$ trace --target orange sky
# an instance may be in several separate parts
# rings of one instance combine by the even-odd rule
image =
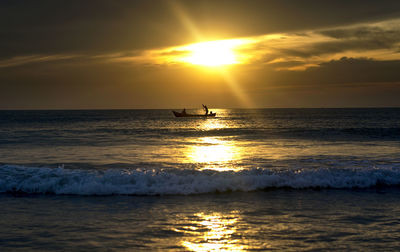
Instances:
[[[0,3],[0,109],[106,109],[129,108],[193,108],[205,103],[212,107],[362,107],[400,106],[398,96],[400,89],[400,38],[400,4],[396,1],[300,1],[171,1],[154,1],[141,2],[121,1],[98,1],[95,6],[92,2],[69,1],[56,4],[51,1],[5,1]]]

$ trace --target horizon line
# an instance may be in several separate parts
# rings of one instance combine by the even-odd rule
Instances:
[[[4,109],[0,108],[0,111],[82,111],[95,110],[99,111],[112,110],[175,110],[181,108],[16,108]],[[261,109],[376,109],[383,108],[381,109],[387,108],[385,109],[394,108],[400,108],[400,106],[349,106],[345,107],[255,107],[251,108],[237,107],[224,108],[220,107],[214,107],[210,109],[240,109],[244,110]],[[202,108],[186,108],[189,110],[197,110]]]

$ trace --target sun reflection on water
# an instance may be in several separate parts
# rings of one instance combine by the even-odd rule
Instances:
[[[237,171],[242,169],[237,164],[241,157],[242,149],[232,140],[227,140],[222,137],[205,136],[207,137],[200,137],[193,140],[194,144],[187,146],[185,155],[188,162],[199,164],[199,170],[207,170],[226,171],[230,170]],[[220,120],[205,120],[203,123],[197,126],[198,130],[203,131],[219,130],[230,127],[226,123]]]
[[[195,215],[195,219],[192,221],[192,225],[184,226],[179,229],[174,230],[176,231],[185,233],[189,238],[181,242],[184,247],[192,251],[244,251],[247,247],[239,242],[241,240],[233,237],[237,229],[237,223],[239,219],[238,212],[234,211],[229,214],[211,213],[213,214],[198,213]]]
[[[203,137],[196,141],[197,144],[188,147],[186,155],[189,161],[189,162],[201,164],[200,170],[210,169],[212,170],[223,171],[232,170],[237,171],[242,169],[236,165],[241,155],[241,148],[235,146],[234,142],[230,141],[223,140],[219,138],[215,137]]]
[[[228,126],[221,121],[219,120],[207,120],[199,126],[199,129],[202,130],[207,130],[222,129],[227,127]]]

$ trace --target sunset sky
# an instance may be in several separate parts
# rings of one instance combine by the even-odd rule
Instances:
[[[400,1],[359,0],[355,1],[283,1],[154,1],[71,1],[34,1],[2,0],[0,4],[0,109],[81,109],[194,108],[206,104],[213,108],[262,107],[400,107]]]

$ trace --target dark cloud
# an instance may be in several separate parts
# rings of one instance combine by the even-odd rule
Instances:
[[[379,61],[371,59],[359,59],[343,57],[339,60],[334,60],[324,63],[322,63],[318,69],[314,68],[309,70],[310,74],[318,75],[321,80],[326,79],[326,82],[337,83],[349,83],[362,82],[366,83],[375,82],[400,82],[400,60]]]
[[[159,39],[151,34],[159,32],[162,27],[162,22],[168,22],[166,3],[157,1],[55,1],[2,1],[0,10],[0,53],[2,57],[10,57],[15,55],[69,53],[101,53],[116,52],[154,46],[160,43],[154,43],[153,39]],[[168,36],[163,39],[168,44]]]
[[[383,39],[388,40],[386,39],[392,40],[394,37],[398,41],[400,34],[400,27],[397,23],[397,27],[382,28],[375,26],[365,26],[349,28],[343,29],[344,28],[338,29],[332,29],[320,31],[317,33],[327,36],[338,39]]]
[[[269,65],[275,68],[288,68],[292,67],[301,66],[305,64],[305,62],[303,61],[285,61],[283,62],[279,62],[269,63]]]
[[[357,50],[390,49],[395,47],[400,41],[400,24],[397,23],[397,26],[395,27],[384,28],[371,26],[370,27],[366,26],[344,29],[336,29],[321,31],[320,33],[327,36],[340,40],[335,48],[334,43],[327,43],[327,45],[321,44],[316,46],[317,50],[318,48],[323,49],[331,47],[335,53],[339,48],[343,48],[343,50]]]
[[[320,50],[315,50],[314,46],[308,46],[311,48],[305,48],[307,49],[302,48],[296,49],[298,48],[291,49],[293,48],[287,49],[285,48],[276,50],[278,52],[274,54],[276,58],[277,57],[288,56],[293,56],[303,58],[307,58],[313,56],[315,56],[321,54]],[[324,53],[325,53],[325,51],[321,52]]]
[[[276,72],[272,71],[267,74],[273,75],[273,82],[277,84],[292,85],[297,85],[300,87],[306,87],[310,85],[315,86],[333,85],[334,86],[345,84],[345,85],[359,83],[357,84],[368,83],[390,83],[400,83],[400,60],[377,61],[377,60],[362,58],[350,58],[344,57],[339,60],[332,60],[328,62],[321,63],[318,67],[313,67],[309,68],[304,71],[293,71],[285,70]]]
[[[317,34],[321,34],[334,39],[332,40],[321,42],[312,42],[305,46],[290,48],[282,48],[276,50],[275,57],[290,56],[305,58],[351,51],[354,52],[365,52],[371,50],[387,49],[392,50],[395,52],[400,42],[400,26],[398,23],[396,27],[383,28],[374,26],[369,27],[365,26],[342,29],[333,29],[314,32]],[[310,34],[306,35],[302,35],[306,42]]]

